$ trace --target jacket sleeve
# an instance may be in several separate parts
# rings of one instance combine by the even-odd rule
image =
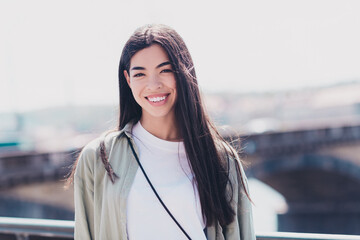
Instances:
[[[256,240],[253,223],[252,208],[250,200],[246,194],[245,189],[249,194],[249,190],[246,176],[240,161],[239,159],[231,159],[230,164],[230,181],[232,182],[232,186],[233,192],[232,197],[233,201],[232,202],[233,208],[235,212],[235,217],[234,221],[225,227],[224,231],[226,240]]]
[[[75,213],[75,217],[74,240],[89,240],[94,239],[94,188],[93,169],[93,165],[96,155],[95,153],[96,151],[87,146],[81,152],[78,160],[74,177],[74,191]]]
[[[237,217],[240,233],[240,240],[256,240],[253,223],[252,208],[251,202],[246,194],[245,189],[246,188],[247,193],[250,194],[247,179],[245,173],[241,164],[239,160],[233,162],[238,166],[236,173],[237,173],[238,191],[238,200]]]

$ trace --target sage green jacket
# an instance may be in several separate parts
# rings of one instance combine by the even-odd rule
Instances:
[[[125,134],[131,139],[136,151],[136,146],[131,136],[132,123],[128,123],[123,130],[112,133],[103,138],[98,138],[86,145],[80,154],[75,173],[74,180],[75,220],[75,240],[113,240],[128,239],[126,228],[126,218],[127,198],[137,170],[138,166],[125,136]],[[207,240],[233,240],[237,239],[246,240],[255,240],[252,215],[251,204],[239,182],[240,180],[240,175],[235,167],[236,161],[230,160],[230,180],[234,187],[232,206],[235,210],[236,216],[233,222],[226,227],[222,228],[218,222],[212,226],[206,228]],[[109,161],[114,171],[119,178],[113,184],[108,176],[100,157],[99,147],[101,139],[105,139],[105,144]],[[241,166],[243,179],[247,186],[245,174]],[[141,231],[142,226],[139,226],[139,231]]]

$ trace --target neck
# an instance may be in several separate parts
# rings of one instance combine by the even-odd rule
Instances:
[[[155,136],[161,139],[169,141],[180,141],[181,139],[178,128],[176,123],[175,116],[171,117],[153,117],[146,114],[144,116],[144,113],[141,117],[140,122],[144,129],[145,129],[150,133]]]

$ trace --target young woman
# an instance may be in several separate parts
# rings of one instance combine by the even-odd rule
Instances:
[[[255,239],[251,209],[246,178],[237,153],[220,135],[205,113],[192,60],[188,50],[181,37],[172,29],[163,25],[148,25],[136,30],[124,47],[120,61],[119,72],[120,112],[118,129],[89,143],[82,151],[74,167],[72,175],[75,192],[75,240],[96,239],[101,240],[128,239],[132,240],[155,239],[239,239],[244,240]]]

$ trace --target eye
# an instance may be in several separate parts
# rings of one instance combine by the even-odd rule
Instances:
[[[163,73],[171,73],[174,71],[171,69],[164,69],[160,72]]]
[[[142,73],[136,73],[138,74],[134,74],[133,77],[140,77],[145,75]]]

